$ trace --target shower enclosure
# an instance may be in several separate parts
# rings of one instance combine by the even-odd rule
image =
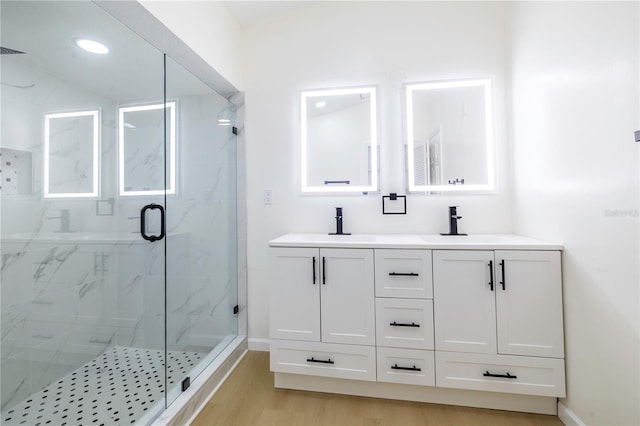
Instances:
[[[114,19],[91,1],[4,1],[0,3],[1,32],[0,79],[1,84],[0,183],[1,423],[37,425],[96,424],[148,424],[170,405],[238,335],[238,261],[235,106],[177,63]],[[98,53],[81,49],[82,38],[103,44]]]

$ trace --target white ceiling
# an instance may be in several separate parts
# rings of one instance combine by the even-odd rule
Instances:
[[[68,84],[122,103],[163,99],[163,54],[91,2],[79,1],[10,1],[2,0],[0,4],[2,13],[2,25],[1,30],[2,46],[22,51],[25,55],[2,55],[2,85],[17,87],[35,86],[43,91],[47,86],[48,76],[55,77],[60,84]],[[180,67],[170,62],[167,64],[172,96],[200,93],[206,93],[207,87]],[[81,50],[73,42],[78,37],[99,41],[111,48],[108,55],[95,55]],[[54,94],[58,88],[52,86],[51,90]]]
[[[245,28],[249,26],[254,25],[264,20],[270,19],[285,14],[302,7],[307,7],[320,2],[313,0],[272,1],[270,0],[250,1],[240,0],[227,0],[223,2],[232,16],[241,26]]]

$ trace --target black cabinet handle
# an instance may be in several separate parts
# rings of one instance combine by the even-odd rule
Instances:
[[[165,235],[165,214],[164,207],[161,205],[153,203],[146,205],[141,209],[140,218],[140,232],[143,239],[153,242],[163,239]],[[161,214],[161,230],[159,235],[146,235],[146,214],[147,210],[153,210],[155,209],[159,209]]]
[[[325,285],[326,285],[326,267],[325,269],[326,263],[324,255],[322,258],[322,284]]]
[[[506,379],[517,379],[517,376],[510,375],[508,372],[505,374],[495,374],[491,373],[488,371],[487,371],[482,375],[485,377],[508,378]]]
[[[316,282],[316,259],[314,255],[313,257],[312,266],[312,271],[313,283],[315,286]]]
[[[329,358],[328,360],[317,360],[313,357],[310,358],[305,361],[310,362],[317,363],[330,364],[334,364],[336,363]]]
[[[413,322],[411,324],[405,323],[398,323],[394,321],[388,325],[392,326],[409,327],[420,327],[420,325]]]
[[[401,273],[391,272],[390,271],[389,276],[419,276],[419,274],[417,273],[412,273],[414,272],[408,273]]]
[[[495,290],[494,289],[493,266],[493,262],[494,261],[490,260],[488,266],[489,266],[490,274],[490,281],[489,283],[491,291]]]
[[[505,268],[505,262],[503,258],[500,262],[502,278],[502,280],[500,283],[502,287],[502,288],[504,291],[506,287]]]
[[[421,368],[416,367],[415,365],[412,367],[401,367],[396,364],[392,366],[389,368],[396,370],[416,371],[421,371]]]

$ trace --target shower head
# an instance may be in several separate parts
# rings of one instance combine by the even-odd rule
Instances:
[[[25,54],[25,52],[20,51],[4,47],[0,46],[0,54],[4,55],[7,54]]]

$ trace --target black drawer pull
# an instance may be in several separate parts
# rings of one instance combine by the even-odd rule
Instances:
[[[313,256],[312,267],[312,273],[313,283],[315,286],[316,282],[316,258],[317,257]]]
[[[505,262],[506,261],[502,260],[500,262],[502,277],[502,281],[500,281],[500,283],[502,287],[503,290],[506,290],[506,286],[505,269]]]
[[[390,326],[410,327],[420,327],[420,325],[413,322],[411,324],[403,323],[398,323],[394,321],[395,322],[390,323]]]
[[[389,276],[411,276],[416,277],[420,275],[417,273],[412,272],[408,273],[403,273],[391,272],[390,271]]]
[[[412,367],[401,367],[396,364],[392,366],[389,368],[396,370],[416,371],[421,371],[421,368],[416,367],[415,365]]]
[[[311,358],[306,360],[307,362],[311,362],[329,364],[333,364],[336,363],[329,358],[328,360],[317,360],[312,357]]]
[[[483,373],[483,376],[488,377],[504,378],[511,379],[517,379],[517,376],[510,375],[509,373],[504,374],[495,374],[489,372],[489,371],[485,371],[487,372]]]
[[[324,255],[322,258],[322,284],[325,285],[326,285],[326,261]]]
[[[494,277],[493,266],[493,261],[490,260],[488,264],[490,273],[490,281],[489,283],[491,292],[492,291],[494,291],[494,280],[493,275]]]

